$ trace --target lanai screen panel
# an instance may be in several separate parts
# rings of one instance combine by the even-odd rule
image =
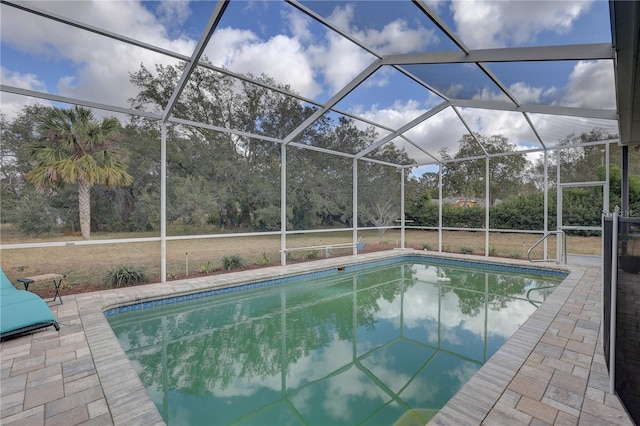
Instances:
[[[459,108],[460,114],[474,134],[478,134],[478,138],[488,154],[495,154],[505,152],[540,149],[544,148],[535,134],[531,126],[522,113],[517,112],[469,108]],[[488,142],[492,141],[495,143],[482,143],[486,140]],[[496,138],[505,139],[497,142]]]
[[[81,22],[85,24],[124,36],[131,39],[187,56],[192,54],[198,39],[202,34],[208,19],[216,5],[215,1],[192,2],[188,7],[177,4],[165,4],[157,2],[85,1],[67,1],[54,0],[50,1],[31,1],[19,3],[62,17]]]
[[[615,109],[615,88],[613,60],[584,60],[580,61],[541,61],[519,62],[491,63],[485,65],[505,84],[518,101],[524,104],[535,104],[568,106],[582,108]]]
[[[614,111],[611,59],[498,63],[428,63],[433,56],[423,55],[409,65],[397,65],[392,61],[376,69],[373,63],[414,53],[462,52],[466,50],[611,42],[607,2],[554,3],[520,2],[294,2],[229,2],[209,39],[203,32],[216,8],[216,2],[130,2],[79,2],[75,7],[65,2],[21,3],[28,8],[33,6],[96,28],[79,29],[2,3],[2,43],[3,87],[23,87],[49,95],[57,94],[83,101],[123,107],[130,106],[159,114],[165,110],[180,81],[184,84],[167,120],[203,124],[210,132],[227,128],[241,153],[250,150],[254,139],[266,141],[274,152],[283,143],[301,144],[356,155],[367,149],[366,156],[379,159],[387,144],[376,149],[376,143],[395,135],[388,143],[407,155],[398,164],[431,164],[444,146],[453,150],[468,131],[509,132],[509,140],[523,150],[539,144],[520,112],[501,113],[500,109],[537,107],[527,114],[545,147],[552,147],[568,137],[601,128],[608,139],[618,134]],[[199,77],[204,74],[216,75],[227,94],[218,111],[210,105],[196,105],[197,95],[206,82]],[[182,79],[183,67],[199,42],[206,45],[200,62],[188,79]],[[34,102],[30,99],[3,92],[3,112],[17,110],[10,102]],[[155,81],[157,92],[151,101],[138,95]],[[345,130],[358,135],[348,148],[340,142]],[[452,104],[469,121],[467,130],[453,111]],[[517,100],[511,102],[499,83]],[[212,89],[204,97],[213,105]],[[361,141],[359,133],[375,129]],[[559,106],[575,108],[573,116]],[[407,123],[424,116],[424,123]],[[112,34],[95,35],[95,29]],[[348,129],[337,117],[347,120]],[[254,85],[244,79],[258,79]],[[440,20],[436,26],[430,16]]]
[[[505,101],[510,100],[489,77],[475,64],[464,63],[466,64],[432,64],[410,65],[403,67],[408,71],[448,98],[457,99],[485,99]]]
[[[336,229],[349,227],[353,221],[352,213],[353,199],[353,160],[349,158],[301,148],[287,148],[287,230],[293,231],[317,229]]]
[[[372,62],[376,58],[358,46],[310,17],[286,2],[255,2],[231,1],[228,6],[204,53],[215,65],[240,74],[264,75],[272,79],[278,84],[288,85],[292,91],[304,97],[321,102],[325,102]]]
[[[167,134],[167,212],[168,234],[173,235],[183,235],[185,229],[190,227],[205,235],[223,232],[245,232],[248,228],[257,231],[278,231],[280,224],[280,147],[277,143],[242,137],[226,132],[220,132],[195,126],[170,125]]]
[[[398,227],[401,211],[400,207],[401,193],[399,183],[402,176],[400,168],[360,160],[358,164],[358,222],[360,226],[369,227]]]
[[[455,46],[427,16],[422,13],[413,2],[381,1],[353,2],[349,3],[334,1],[302,1],[301,3],[325,19],[332,25],[377,53],[383,55],[430,51],[453,50]]]
[[[609,15],[609,4],[605,1],[554,2],[522,1],[513,2],[505,1],[479,1],[475,2],[463,1],[441,2],[429,3],[437,14],[470,49],[485,49],[502,47],[560,45],[611,42],[611,35]]]
[[[175,103],[173,116],[183,120],[215,126],[220,129],[227,129],[281,140],[294,130],[319,108],[315,105],[304,101],[287,93],[286,87],[280,86],[278,91],[269,87],[277,87],[274,81],[264,76],[256,77],[257,84],[213,69],[205,65],[195,67],[189,82]]]
[[[392,160],[404,165],[417,165],[432,164],[436,162],[435,158],[431,156],[429,152],[424,150],[421,144],[416,141],[413,141],[405,137],[396,137],[386,144],[369,153],[365,158],[371,158],[384,159],[388,157],[390,153],[396,153],[397,160]]]
[[[605,139],[616,139],[618,136],[618,124],[617,120],[601,119],[570,116],[539,114],[529,114],[530,119],[546,147],[553,147],[562,142],[574,136],[578,136],[590,132],[595,129],[600,129]]]
[[[38,15],[3,4],[1,8],[2,43],[0,58],[3,67],[2,84],[37,90],[44,93],[122,108],[131,107],[130,99],[138,95],[139,89],[133,80],[135,75],[144,67],[154,74],[159,66],[179,67],[183,63],[180,59],[162,54],[109,37],[61,23]],[[49,10],[64,15],[77,16],[76,3],[81,11],[86,6],[84,2],[45,2]],[[12,101],[20,104],[24,102],[31,103],[35,101],[3,94],[3,112]],[[99,28],[109,27],[107,20],[92,19]],[[80,24],[84,24],[83,16],[78,16]],[[154,111],[141,106],[142,111]],[[175,88],[175,80],[171,88]]]
[[[460,146],[459,142],[462,140],[463,136],[469,132],[452,108],[446,108],[432,116],[405,132],[405,134],[409,139],[418,143],[420,147],[430,154],[431,157],[438,161],[444,161],[447,157],[442,154],[444,149],[450,157],[454,157],[458,151]],[[417,164],[425,164],[421,162]]]
[[[443,198],[442,221],[444,227],[482,229],[485,223],[485,199],[486,195],[485,184],[486,159],[465,160],[446,163],[442,171]],[[453,244],[448,242],[444,244]]]
[[[390,130],[372,124],[347,115],[338,113],[331,110],[324,114],[297,136],[293,141],[296,146],[306,145],[328,150],[338,153],[354,155],[367,147],[380,138],[390,134]]]
[[[443,99],[403,73],[390,66],[383,66],[337,103],[336,108],[348,111],[353,114],[363,118],[368,119],[395,130],[415,119],[443,101]]]

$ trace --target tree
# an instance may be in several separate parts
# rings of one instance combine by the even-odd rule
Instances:
[[[240,131],[227,133],[199,126],[167,124],[167,205],[169,218],[182,218],[179,201],[174,197],[185,192],[172,186],[190,183],[189,177],[196,177],[209,184],[199,189],[208,191],[206,196],[211,202],[198,204],[200,208],[216,210],[207,215],[212,222],[225,229],[248,228],[263,230],[280,230],[280,197],[281,145],[273,140],[249,137],[247,133],[283,140],[318,109],[294,98],[291,87],[279,84],[267,76],[250,77],[263,84],[256,84],[220,73],[205,67],[197,67],[176,103],[173,114],[177,117]],[[352,220],[353,159],[298,147],[304,145],[355,155],[379,139],[374,127],[361,128],[352,118],[323,115],[299,135],[287,149],[287,229],[305,229],[349,225]],[[182,72],[182,67],[157,65],[154,72],[143,66],[131,76],[131,81],[140,91],[131,102],[135,109],[160,111],[164,109]],[[378,193],[389,184],[395,189],[389,195],[399,206],[399,177],[396,172],[366,172],[373,168],[362,161],[358,189],[360,217],[370,217],[376,208],[372,200],[385,203]],[[366,156],[388,162],[412,163],[404,152],[394,149],[391,143]],[[396,206],[394,216],[398,218],[399,210]]]
[[[621,190],[622,172],[618,165],[610,164],[610,180],[609,184],[610,186],[609,195],[610,197],[609,204],[611,212],[617,206],[621,206],[621,198],[622,188]],[[637,216],[640,211],[640,175],[633,174],[629,174],[629,208],[631,212],[635,212],[631,216]],[[596,167],[596,175],[598,180],[604,181],[606,177],[606,170],[604,165]]]
[[[549,187],[557,185],[557,175],[556,168],[559,160],[561,168],[561,174],[560,179],[562,183],[592,181],[596,179],[596,169],[600,166],[605,164],[605,149],[604,142],[600,145],[586,145],[590,142],[604,141],[617,137],[606,133],[603,129],[595,128],[577,135],[573,132],[558,141],[556,149],[549,152],[548,157],[548,174],[547,179]],[[543,189],[544,175],[544,163],[542,156],[535,161],[528,174],[538,189]],[[615,144],[610,144],[611,158],[619,157],[618,150]]]
[[[521,185],[523,174],[527,165],[526,157],[522,154],[516,154],[516,146],[509,143],[507,138],[502,135],[495,135],[488,137],[477,134],[473,135],[467,134],[459,141],[460,148],[453,158],[445,148],[440,152],[447,165],[443,173],[443,183],[446,189],[451,193],[465,198],[489,196],[490,205],[494,205],[495,201],[517,193],[517,188]],[[486,156],[486,154],[509,154],[490,158],[489,177],[489,194],[485,194],[485,171],[486,165],[484,159],[478,160],[451,161],[451,160]]]
[[[78,189],[80,226],[83,239],[90,239],[90,190],[93,185],[104,185],[108,187],[119,185],[123,186],[131,184],[133,179],[127,172],[122,153],[116,149],[116,136],[119,129],[119,122],[114,118],[105,118],[100,122],[96,122],[90,109],[77,106],[71,109],[54,108],[40,120],[38,128],[41,137],[39,143],[31,148],[30,153],[36,164],[24,177],[39,189],[59,187],[65,184],[78,184]]]

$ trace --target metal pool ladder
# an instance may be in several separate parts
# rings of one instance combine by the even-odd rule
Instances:
[[[532,245],[527,252],[527,259],[531,262],[544,262],[550,259],[531,259],[531,254],[534,249],[551,235],[558,235],[562,240],[562,251],[560,257],[557,258],[555,262],[559,264],[562,259],[564,259],[564,264],[567,265],[567,248],[566,235],[564,231],[560,230],[561,231],[551,231],[542,236],[537,242]]]

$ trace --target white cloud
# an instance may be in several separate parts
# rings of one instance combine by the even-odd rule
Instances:
[[[303,46],[295,39],[282,35],[278,35],[264,42],[247,43],[245,38],[235,50],[231,52],[231,56],[224,65],[237,72],[258,75],[263,73],[272,77],[278,82],[288,84],[295,90],[305,96],[315,98],[321,91],[321,86],[315,81],[313,68]]]
[[[4,84],[23,89],[37,90],[41,91],[46,90],[46,86],[44,82],[38,79],[36,75],[31,73],[21,74],[19,72],[11,71],[4,67],[0,66],[0,81]]]
[[[435,32],[420,25],[415,28],[410,28],[408,22],[402,19],[397,19],[387,24],[380,30],[373,28],[357,28],[353,23],[353,19],[356,13],[361,13],[362,11],[356,11],[354,4],[349,4],[342,7],[336,7],[327,19],[337,27],[350,34],[363,43],[379,53],[384,54],[399,54],[425,50],[429,45],[438,43],[438,38]]]
[[[349,41],[332,32],[320,35],[311,33],[308,28],[309,20],[299,13],[284,13],[284,18],[288,21],[291,37],[282,33],[265,41],[252,31],[225,27],[217,29],[212,38],[206,51],[206,55],[214,64],[225,67],[235,72],[258,75],[265,73],[280,83],[289,85],[296,91],[306,97],[314,98],[326,91],[332,94],[336,92],[351,80],[372,61],[371,56]]]
[[[614,72],[613,67],[610,61],[581,61],[577,63],[569,77],[565,98],[562,103],[568,106],[587,108],[616,109]]]
[[[509,91],[519,102],[524,104],[531,103],[536,104],[547,103],[547,100],[554,98],[558,91],[557,88],[553,87],[545,88],[532,86],[524,82],[517,82],[512,84],[507,88]],[[510,101],[506,94],[501,91],[494,91],[485,87],[482,91],[476,94],[472,99],[505,101],[508,102]]]
[[[408,101],[404,102],[396,101],[393,105],[383,108],[379,108],[377,104],[373,104],[368,111],[362,112],[360,115],[364,118],[387,126],[396,129],[404,125],[408,122],[427,111],[418,100],[409,99]]]
[[[415,29],[410,29],[404,20],[396,20],[384,26],[382,30],[368,29],[360,33],[356,34],[364,43],[373,47],[373,49],[382,54],[400,54],[423,50],[432,43],[436,43],[438,39],[433,30],[429,30],[423,27]]]
[[[404,308],[400,311],[400,300],[396,298],[393,302],[379,301],[380,310],[375,317],[387,320],[399,327],[402,315],[402,323],[406,330],[424,327],[424,321],[440,322],[441,332],[441,339],[454,344],[459,343],[459,336],[451,331],[457,327],[468,331],[484,340],[485,330],[489,335],[498,336],[505,339],[511,336],[527,319],[536,309],[527,302],[523,301],[505,299],[505,306],[499,310],[490,310],[486,324],[484,315],[479,315],[472,317],[462,313],[459,307],[459,297],[452,291],[441,298],[438,286],[432,285],[439,275],[436,267],[423,265],[413,265],[412,272],[415,279],[422,282],[408,289],[404,299]],[[451,332],[447,337],[446,330]],[[439,315],[439,311],[447,314]]]
[[[440,158],[439,151],[446,147],[450,153],[455,153],[459,147],[458,142],[464,134],[468,132],[453,110],[451,108],[447,108],[411,129],[406,134],[409,139],[423,147],[428,152],[437,158]]]
[[[185,23],[191,14],[191,10],[189,6],[189,0],[164,0],[159,2],[156,10],[159,16],[159,20],[167,27],[178,27],[184,23]]]
[[[43,79],[46,74],[62,68],[69,74],[53,76],[58,79],[57,88],[60,95],[128,107],[127,99],[134,96],[138,90],[129,83],[129,74],[138,70],[142,62],[153,71],[154,64],[175,64],[177,61],[149,51],[48,20],[7,7],[2,9],[2,42],[39,60],[50,61],[52,65],[51,69],[39,71],[38,79]],[[184,38],[168,39],[164,28],[153,15],[136,2],[117,2],[88,1],[84,2],[44,2],[33,5],[38,8],[132,37],[138,37],[147,42],[179,51],[191,50],[195,43]]]
[[[26,74],[21,74],[17,72],[8,70],[4,67],[0,66],[0,80],[1,84],[19,88],[40,91],[46,91],[46,86],[44,82],[38,79],[36,75],[30,73]],[[9,121],[17,117],[25,105],[32,105],[37,103],[46,105],[50,102],[41,99],[29,98],[22,96],[4,92],[0,92],[0,99],[1,111]]]
[[[249,46],[260,43],[259,37],[251,31],[229,28],[219,28],[212,36],[208,45],[205,49],[205,54],[210,61],[214,64],[223,67],[229,67],[229,64],[233,63],[236,54]]]
[[[347,84],[373,61],[373,57],[348,40],[334,33],[328,33],[326,44],[312,46],[309,50],[312,63],[318,68],[322,75],[324,83],[328,86],[330,94],[334,94]]]
[[[550,32],[561,34],[568,32],[579,17],[590,9],[592,1],[547,1],[542,8],[540,3],[535,1],[509,1],[480,0],[476,1],[456,1],[451,3],[451,7],[458,34],[464,43],[471,48],[489,48],[522,45],[535,40],[541,33]]]
[[[290,30],[293,36],[298,39],[305,42],[309,42],[313,40],[314,36],[309,27],[310,22],[310,18],[300,13],[295,13],[292,9],[291,11],[283,13],[284,17],[289,23]]]

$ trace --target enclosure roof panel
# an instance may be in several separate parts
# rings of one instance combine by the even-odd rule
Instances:
[[[509,1],[482,0],[474,1],[424,1],[465,45],[471,50],[504,47],[566,45],[573,44],[611,42],[610,22],[606,19],[608,15],[608,5],[606,1],[562,1],[556,2],[531,0]]]
[[[371,125],[369,146],[345,152],[358,158],[369,158],[389,145],[406,151],[399,164],[426,164],[440,159],[438,151],[447,146],[453,155],[463,136],[475,131],[489,138],[499,131],[520,149],[536,146],[551,147],[571,134],[600,128],[611,137],[620,135],[623,143],[640,143],[638,120],[638,2],[609,2],[601,1],[556,2],[483,0],[471,1],[304,1],[260,2],[238,1],[149,2],[143,1],[13,2],[1,0],[2,112],[9,118],[15,117],[26,104],[63,101],[118,112],[138,110],[140,115],[155,116],[159,111],[163,120],[205,121],[203,125],[267,139],[276,143],[315,146],[303,140],[339,115],[343,123],[361,130]],[[202,84],[202,69],[233,79],[229,97],[247,85],[293,107],[299,114],[284,127],[265,130],[259,107],[243,122],[216,117],[200,118],[184,109],[185,91]],[[144,84],[158,83],[162,77],[162,97],[153,105],[140,97]],[[456,130],[441,139],[443,126]],[[208,94],[203,102],[214,102]]]
[[[313,1],[302,1],[298,3],[316,14],[326,22],[352,38],[371,51],[379,55],[390,55],[420,52],[447,51],[456,49],[456,45],[412,2],[384,1],[360,1],[354,2],[315,0]]]
[[[359,85],[338,102],[335,108],[348,111],[359,117],[377,122],[385,126],[395,129],[402,127],[406,122],[414,119],[429,109],[443,101],[441,97],[429,90],[406,74],[390,66],[384,66],[379,68]],[[375,102],[371,102],[372,98]]]

